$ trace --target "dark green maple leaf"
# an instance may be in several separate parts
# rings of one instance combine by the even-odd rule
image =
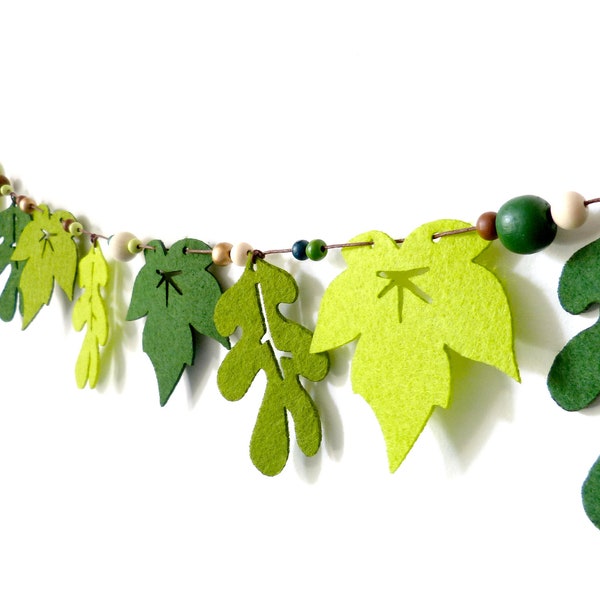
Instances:
[[[213,319],[214,308],[222,293],[218,282],[207,269],[212,262],[211,254],[199,254],[187,253],[185,249],[200,250],[211,250],[204,242],[193,239],[182,239],[167,250],[159,239],[148,243],[154,250],[144,250],[146,264],[137,275],[127,316],[127,321],[146,317],[143,334],[143,348],[150,358],[154,367],[159,387],[160,402],[164,407],[180,378],[186,365],[192,365],[194,360],[194,331],[211,337],[229,349],[229,341],[217,331]]]
[[[17,242],[23,230],[31,222],[31,216],[23,212],[14,203],[6,209],[0,213],[0,235],[2,239],[0,246],[0,274],[10,265],[11,271],[5,286],[0,297],[0,318],[5,321],[10,321],[14,316],[19,295],[19,283],[25,262],[11,260]],[[19,304],[22,312],[22,303]]]
[[[218,371],[218,387],[227,400],[238,400],[245,395],[259,371],[263,370],[267,377],[266,388],[250,444],[251,459],[257,468],[266,475],[277,475],[286,464],[289,452],[288,410],[293,417],[297,443],[305,455],[312,456],[318,451],[321,439],[321,426],[317,408],[300,381],[300,375],[314,382],[324,378],[329,368],[328,353],[309,354],[312,332],[301,325],[284,317],[277,306],[282,303],[293,303],[297,298],[298,290],[295,280],[285,271],[262,260],[257,260],[255,265],[250,260],[242,276],[234,286],[225,292],[217,305],[214,318],[218,329],[223,335],[231,335],[239,326],[242,330],[241,338],[225,358]],[[276,349],[282,354],[277,356]]]

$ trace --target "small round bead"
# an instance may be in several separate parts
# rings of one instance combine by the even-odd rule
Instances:
[[[134,255],[140,253],[143,249],[143,245],[142,241],[137,238],[133,237],[135,238],[130,239],[127,245],[127,249],[130,253]]]
[[[120,232],[110,237],[108,244],[110,254],[114,259],[125,262],[130,260],[141,250],[137,248],[141,242],[137,239],[135,235],[129,232]],[[135,251],[133,253],[130,249],[130,244]]]
[[[313,261],[318,261],[323,259],[327,255],[328,251],[325,247],[326,246],[325,242],[321,239],[314,239],[309,242],[306,247],[306,254],[309,259]]]
[[[215,245],[212,250],[212,259],[213,263],[217,266],[226,266],[232,263],[232,259],[230,255],[230,252],[232,248],[232,244],[225,242],[220,242]]]
[[[71,225],[71,224],[75,222],[73,219],[63,219],[65,220],[61,220],[62,227],[64,231],[68,233],[70,232],[69,229]]]
[[[69,225],[68,232],[73,236],[78,237],[82,235],[83,231],[83,227],[80,222],[74,221]]]
[[[12,186],[9,182],[8,184],[4,184],[0,186],[0,195],[5,196],[12,194],[14,191]]]
[[[309,242],[306,240],[298,240],[293,244],[292,249],[292,254],[295,259],[302,261],[306,260],[308,257],[306,252],[306,248]]]
[[[32,199],[28,197],[24,196],[19,196],[18,201],[18,206],[24,213],[31,214],[35,211],[37,207],[37,203]]]
[[[496,219],[496,230],[501,243],[510,251],[520,254],[529,254],[534,253],[548,246],[555,239],[557,228],[551,216],[550,205],[544,199],[531,195],[524,195],[512,199],[507,202],[499,209]]]
[[[232,246],[230,250],[230,257],[233,263],[238,266],[246,266],[248,259],[248,254],[254,249],[251,245],[245,242],[241,242]]]
[[[583,225],[587,219],[588,215],[588,208],[585,204],[585,199],[581,194],[571,191],[565,193],[555,201],[552,202],[551,209],[552,218],[558,227],[568,230],[575,229]]]
[[[487,241],[492,241],[498,238],[498,235],[496,229],[496,222],[497,212],[484,212],[478,219],[476,223],[476,230],[481,238]]]
[[[4,174],[0,174],[0,189],[5,186],[7,185],[10,186],[10,181]],[[2,195],[6,195],[8,194],[4,194]]]

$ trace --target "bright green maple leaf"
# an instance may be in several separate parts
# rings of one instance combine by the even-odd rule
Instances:
[[[77,265],[77,246],[71,234],[65,231],[62,222],[68,219],[74,220],[73,214],[63,210],[51,213],[46,205],[41,204],[33,213],[32,219],[23,230],[11,258],[14,261],[27,261],[22,272],[19,285],[23,300],[23,329],[25,329],[37,314],[43,305],[50,303],[55,280],[69,298],[72,301]]]
[[[328,354],[309,354],[312,333],[301,325],[284,317],[278,309],[280,303],[294,303],[299,292],[295,280],[285,271],[262,260],[257,260],[255,264],[250,260],[242,276],[235,285],[225,292],[217,305],[214,316],[217,327],[223,335],[231,335],[239,326],[242,330],[241,337],[219,367],[217,381],[222,394],[229,400],[238,400],[244,396],[260,370],[265,372],[267,379],[266,388],[250,443],[251,460],[262,473],[272,476],[280,472],[286,464],[289,452],[288,410],[293,419],[297,443],[306,456],[312,456],[318,451],[321,439],[321,426],[317,408],[300,381],[300,375],[314,382],[324,378],[329,368]]]
[[[396,470],[420,434],[435,406],[447,407],[449,403],[451,376],[448,348],[470,359],[491,365],[518,380],[519,376],[514,356],[511,315],[503,288],[492,272],[472,261],[490,244],[473,232],[432,240],[433,233],[467,227],[466,222],[443,220],[424,225],[413,232],[400,247],[385,233],[372,232],[356,237],[353,242],[374,242],[371,246],[348,247],[341,251],[349,267],[331,283],[322,300],[311,350],[315,352],[336,348],[358,338],[352,365],[352,388],[367,400],[378,418],[386,442],[390,471]]]
[[[165,405],[179,380],[186,365],[194,364],[194,342],[193,331],[213,338],[229,349],[229,341],[217,331],[213,319],[214,308],[221,295],[221,289],[216,279],[207,269],[212,262],[211,254],[200,254],[186,253],[185,249],[200,250],[211,250],[204,242],[193,239],[182,239],[167,250],[159,239],[148,243],[153,249],[144,250],[146,264],[137,275],[126,319],[131,320],[146,317],[143,334],[143,349],[151,359],[157,377],[161,405]]]
[[[99,346],[104,346],[108,338],[108,316],[106,306],[100,290],[107,285],[109,276],[108,265],[97,241],[91,247],[89,252],[80,260],[78,271],[79,285],[84,291],[73,307],[72,319],[74,327],[78,332],[87,324],[86,334],[76,364],[75,373],[78,387],[82,388],[89,382],[90,388],[94,388],[98,380],[100,369],[100,355]]]
[[[11,268],[10,274],[0,297],[0,318],[5,321],[10,321],[14,316],[19,295],[19,283],[23,269],[24,263],[11,260],[17,242],[23,230],[31,220],[31,216],[25,213],[12,203],[9,207],[0,213],[0,235],[2,239],[0,246],[0,274],[9,264]],[[19,304],[22,312],[22,303]]]

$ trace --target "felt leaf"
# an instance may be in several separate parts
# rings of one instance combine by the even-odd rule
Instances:
[[[15,313],[19,292],[18,287],[24,264],[25,263],[11,260],[17,241],[26,225],[31,221],[31,217],[18,208],[15,204],[11,203],[9,207],[0,213],[0,236],[2,240],[0,244],[0,274],[10,264],[11,271],[0,298],[0,318],[5,321],[11,321]]]
[[[229,336],[240,326],[242,336],[225,358],[218,371],[217,382],[222,395],[229,400],[238,400],[245,395],[259,371],[263,369],[267,379],[265,392],[250,443],[251,460],[262,473],[272,476],[280,472],[286,464],[289,452],[288,410],[293,418],[297,443],[306,456],[312,456],[318,451],[321,439],[321,425],[317,409],[312,399],[300,381],[300,376],[313,381],[324,379],[329,367],[328,354],[310,354],[311,331],[282,315],[279,309],[280,303],[293,303],[297,299],[298,289],[295,281],[289,273],[262,260],[255,263],[250,259],[242,276],[220,299],[215,310],[215,323],[221,334]]]
[[[72,235],[64,230],[62,222],[68,219],[74,220],[72,213],[62,210],[51,213],[46,205],[41,204],[33,213],[32,219],[23,230],[12,255],[12,261],[26,261],[19,284],[23,299],[23,329],[26,328],[44,304],[50,303],[55,280],[70,300],[72,300],[77,266],[77,247]]]
[[[212,262],[211,254],[186,253],[186,249],[199,250],[211,250],[204,242],[193,239],[182,239],[167,250],[159,239],[148,243],[153,249],[144,250],[146,264],[137,275],[126,319],[131,320],[146,317],[143,334],[143,348],[151,360],[157,377],[161,405],[165,405],[179,380],[186,365],[192,365],[194,360],[194,332],[211,337],[229,349],[229,341],[217,331],[213,319],[214,308],[222,293],[218,282],[207,269]]]
[[[79,332],[87,324],[86,334],[76,363],[75,374],[78,387],[83,388],[88,382],[91,389],[95,387],[98,380],[100,368],[100,357],[99,346],[104,346],[108,339],[108,315],[104,300],[101,294],[101,289],[107,286],[109,275],[108,265],[97,241],[91,247],[88,253],[80,260],[78,269],[79,279],[79,285],[84,291],[77,301],[74,306],[72,317],[74,328]]]
[[[549,372],[547,383],[552,397],[564,410],[575,411],[588,406],[600,393],[600,362],[598,358],[600,350],[600,320],[595,324],[574,336],[556,356]],[[598,273],[600,266],[600,238],[578,250],[566,263],[560,276],[558,293],[561,305],[568,313],[579,314],[588,310],[592,305],[600,302],[600,279]]]
[[[473,261],[490,245],[475,233],[466,233],[433,240],[432,235],[437,232],[463,228],[469,225],[460,221],[444,220],[423,225],[408,236],[401,246],[383,232],[372,232],[356,237],[352,242],[374,242],[370,245],[344,248],[342,252],[349,267],[328,286],[321,304],[311,350],[315,352],[336,348],[358,338],[352,365],[352,388],[367,400],[378,418],[386,443],[390,470],[395,472],[421,432],[435,406],[447,407],[450,400],[451,369],[447,347],[470,359],[491,365],[518,380],[519,376],[514,354],[511,315],[503,288],[491,271]]]
[[[600,456],[591,468],[587,477],[582,487],[582,500],[585,511],[588,517],[597,528],[600,528]]]

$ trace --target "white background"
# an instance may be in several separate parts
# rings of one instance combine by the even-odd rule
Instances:
[[[141,346],[141,323],[123,323],[133,280],[144,259],[115,267],[110,294],[114,332],[104,355],[104,373],[96,391],[77,390],[72,372],[83,336],[70,328],[71,307],[60,290],[24,333],[18,321],[0,325],[0,597],[5,598],[342,598],[352,596],[375,598],[575,598],[596,595],[600,536],[581,509],[580,486],[600,450],[600,410],[565,413],[551,400],[544,382],[554,356],[572,335],[593,323],[597,315],[569,316],[560,309],[555,292],[562,265],[572,252],[599,235],[600,211],[594,208],[583,230],[558,236],[555,245],[540,254],[517,258],[495,244],[492,253],[512,303],[521,385],[490,368],[461,360],[456,371],[453,407],[434,416],[399,471],[390,475],[378,423],[365,400],[353,394],[348,382],[351,348],[335,352],[331,375],[315,389],[324,424],[324,448],[311,460],[294,451],[283,473],[273,479],[261,475],[249,461],[248,444],[264,386],[261,378],[237,404],[223,400],[216,387],[216,370],[225,353],[216,342],[207,341],[164,409],[160,408],[153,369]],[[471,221],[512,197],[529,192],[547,198],[572,188],[589,198],[600,196],[600,54],[596,2],[333,1],[88,2],[4,0],[1,11],[0,161],[37,201],[73,211],[87,226],[106,234],[126,230],[170,244],[188,235],[213,243],[245,240],[260,248],[285,247],[301,237],[340,243],[365,230],[380,229],[397,238],[423,222],[447,217]],[[275,259],[298,277],[302,321],[313,329],[323,289],[345,266],[333,250],[324,262],[298,265],[291,258]],[[216,273],[226,288],[241,274],[239,268]]]

